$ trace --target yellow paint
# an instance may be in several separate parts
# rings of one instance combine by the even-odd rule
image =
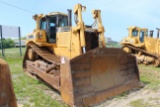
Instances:
[[[92,11],[93,17],[95,20],[98,20],[98,31],[100,35],[100,39],[102,47],[105,47],[106,45],[104,33],[105,31],[104,27],[102,23],[101,12],[101,10],[94,10]]]
[[[33,18],[35,19],[36,23],[36,28],[31,34],[27,35],[27,39],[26,44],[30,43],[28,42],[33,42],[37,45],[41,47],[45,47],[51,49],[55,55],[60,56],[65,56],[70,59],[75,57],[84,53],[82,50],[82,48],[85,48],[86,44],[85,37],[85,33],[84,33],[86,28],[85,24],[84,24],[82,16],[82,12],[86,10],[86,7],[81,5],[82,4],[77,4],[74,8],[74,14],[76,14],[78,18],[78,22],[76,26],[71,26],[69,31],[65,32],[57,32],[56,35],[56,42],[54,43],[48,43],[47,39],[47,35],[45,30],[41,30],[40,27],[40,23],[41,19],[47,16],[56,15],[62,15],[66,16],[68,15],[63,13],[57,12],[53,12],[46,15],[42,14],[38,15],[34,15]],[[98,20],[98,28],[94,28],[93,31],[95,31],[99,33],[101,38],[102,46],[105,47],[106,43],[105,45],[104,33],[105,31],[102,23],[101,14],[100,15],[101,11],[99,10],[94,10],[93,15],[94,13],[94,19]]]
[[[121,44],[124,45],[129,44],[136,47],[146,50],[148,52],[155,54],[160,54],[160,47],[159,49],[160,43],[160,39],[154,38],[149,36],[148,33],[148,29],[146,28],[141,28],[136,26],[132,26],[128,28],[129,33],[128,36],[123,39],[122,38]],[[144,33],[144,40],[142,43],[140,40],[140,32],[143,31]],[[133,36],[132,32],[133,30],[137,30],[138,31],[138,35],[137,36]]]

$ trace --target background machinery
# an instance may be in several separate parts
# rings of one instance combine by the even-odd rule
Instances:
[[[1,59],[0,60],[0,107],[17,107],[16,99],[13,88],[11,78],[10,71],[7,63]]]
[[[138,63],[142,63],[146,65],[149,65],[160,66],[160,43],[159,34],[159,30],[157,27],[157,38],[153,38],[153,30],[150,31],[150,37],[148,34],[148,29],[146,28],[142,28],[135,26],[131,26],[133,27],[129,27],[128,30],[129,32],[128,37],[124,38],[121,42],[123,50],[134,55],[135,56],[136,56]]]
[[[42,14],[33,16],[36,22],[36,28],[31,34],[27,35],[27,47],[25,55],[23,62],[24,71],[30,75],[35,76],[43,80],[51,86],[60,92],[62,98],[68,105],[73,106],[90,106],[98,103],[105,100],[110,97],[114,96],[123,92],[127,90],[132,89],[139,86],[139,71],[136,62],[135,57],[127,53],[120,49],[112,48],[105,48],[106,45],[104,37],[104,28],[102,24],[101,15],[101,10],[93,10],[93,16],[96,22],[92,25],[97,25],[98,28],[91,26],[85,25],[82,19],[82,13],[86,8],[80,4],[77,4],[74,8],[76,26],[72,26],[72,19],[71,10],[68,10],[68,15],[60,12],[55,12],[45,15]]]

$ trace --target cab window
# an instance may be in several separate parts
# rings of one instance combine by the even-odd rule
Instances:
[[[138,36],[138,30],[133,30],[132,32],[132,36],[134,36],[134,37]]]
[[[54,27],[53,26],[55,27],[56,23],[56,19],[58,18],[54,17],[50,17],[49,20],[50,27]]]
[[[53,17],[55,16],[51,17],[48,19],[48,34],[47,32],[48,37],[48,41],[51,43],[55,43],[56,41],[56,25],[57,17]]]
[[[67,26],[67,16],[60,16],[59,18],[59,22],[58,27],[63,27]]]
[[[44,18],[42,18],[40,28],[42,30],[46,30],[46,19]]]
[[[140,42],[144,42],[144,31],[141,31],[140,34]]]

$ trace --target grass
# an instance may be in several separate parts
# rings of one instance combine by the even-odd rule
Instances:
[[[60,103],[59,103],[53,99],[52,100],[51,96],[45,94],[44,91],[45,90],[51,90],[51,89],[39,81],[34,79],[33,79],[25,74],[24,73],[22,68],[22,64],[23,56],[20,56],[18,48],[14,48],[10,49],[6,49],[5,52],[5,56],[4,61],[5,59],[8,63],[11,71],[14,88],[14,89],[18,103],[25,105],[23,106],[26,107],[59,107],[66,106]],[[25,48],[22,49],[24,55],[25,49]]]
[[[150,66],[139,65],[140,73],[140,79],[142,82],[146,84],[146,88],[151,89],[156,91],[156,90],[160,89],[160,68],[157,68]]]
[[[140,80],[144,83],[145,83],[146,86],[143,88],[151,90],[152,91],[158,92],[160,88],[160,70],[159,70],[160,68],[158,68],[150,66],[139,65],[140,75]],[[151,97],[147,100],[143,100],[146,98],[142,99],[143,98],[135,100],[130,102],[129,105],[132,107],[160,107],[160,105],[158,105],[152,102],[152,101],[156,102],[159,101],[159,97]]]
[[[130,102],[130,106],[135,107],[153,107],[147,102],[146,102],[142,99],[136,99],[138,100],[132,101]]]

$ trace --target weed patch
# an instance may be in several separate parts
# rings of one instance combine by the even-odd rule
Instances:
[[[151,107],[151,105],[147,102],[146,102],[142,99],[138,99],[134,101],[131,101],[129,105],[132,107]]]

